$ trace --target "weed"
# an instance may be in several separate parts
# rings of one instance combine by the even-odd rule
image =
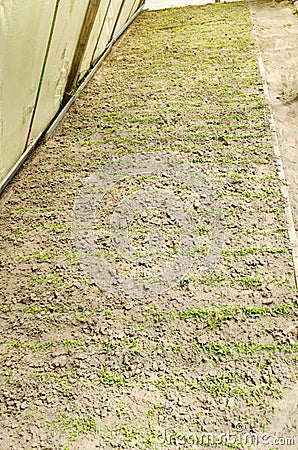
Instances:
[[[125,385],[125,381],[122,375],[120,375],[117,371],[111,372],[107,372],[104,366],[101,366],[100,371],[99,378],[99,382],[108,385],[114,385],[123,386]]]
[[[255,288],[260,287],[263,285],[263,279],[259,275],[254,277],[250,276],[247,276],[239,278],[239,280],[238,280],[242,288],[247,289]],[[234,284],[234,281],[231,283]]]
[[[247,247],[231,249],[223,249],[222,254],[225,255],[229,255],[240,256],[240,257],[252,254],[282,254],[286,253],[286,249],[282,247],[283,248],[278,248],[258,247],[254,246],[252,247]]]
[[[60,429],[67,437],[71,441],[75,441],[79,436],[84,435],[86,436],[92,433],[97,434],[99,430],[96,421],[93,417],[89,417],[85,419],[78,418],[69,416],[65,413],[61,413],[57,420],[50,422],[55,431]]]
[[[42,353],[48,350],[53,348],[56,344],[54,340],[47,341],[43,342],[31,342],[24,340],[14,340],[12,341],[11,341],[6,344],[8,349],[13,349],[20,348],[25,350],[27,349],[31,350],[35,352]]]
[[[85,349],[86,347],[82,342],[82,340],[80,339],[65,339],[62,341],[64,346],[67,350],[74,347],[75,348]]]

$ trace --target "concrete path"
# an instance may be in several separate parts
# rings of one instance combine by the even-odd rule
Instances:
[[[282,3],[270,5],[268,2],[256,1],[251,3],[252,19],[255,29],[258,44],[264,64],[265,74],[269,92],[269,101],[274,115],[274,119],[286,177],[289,183],[289,189],[296,231],[298,231],[298,18],[293,13],[293,6]]]
[[[294,254],[294,261],[298,272],[297,244],[298,222],[298,17],[294,13],[294,8],[286,3],[271,4],[267,1],[250,1],[252,23],[254,27],[256,41],[259,48],[261,70],[265,79],[265,94],[272,110],[274,131],[277,135],[277,141],[288,189],[291,211],[293,219],[292,239],[295,247]],[[293,432],[296,443],[298,439],[297,423],[298,419],[298,385],[296,384],[293,389],[288,390],[281,401],[276,403],[276,412],[267,430],[268,434],[283,436]],[[294,449],[293,441],[287,444],[286,441],[275,448]]]

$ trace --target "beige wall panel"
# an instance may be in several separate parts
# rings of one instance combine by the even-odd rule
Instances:
[[[88,4],[88,0],[62,0],[59,5],[57,17],[47,63],[37,108],[30,140],[35,139],[48,125],[53,117],[60,108],[69,71]]]
[[[144,0],[141,2],[137,0],[136,0],[133,6],[133,8],[131,12],[131,15],[133,15],[139,7],[145,3],[145,0]]]
[[[134,9],[134,3],[136,7],[139,2],[140,1],[130,0],[126,0],[126,1],[123,8],[122,9],[120,17],[114,33],[114,36],[120,31],[123,26],[131,16],[131,11]]]
[[[1,66],[0,115],[1,119],[0,134],[0,152],[1,158],[0,179],[3,179],[21,155],[24,149],[41,72],[48,40],[55,4],[53,0],[6,0],[0,4],[0,29],[2,46],[0,50],[1,56]]]
[[[97,59],[106,47],[111,37],[111,32],[113,28],[102,29],[104,20],[108,5],[109,5],[109,0],[102,0],[92,31],[85,54],[82,65],[80,77],[82,77],[90,67],[94,61],[92,61],[94,51],[98,38],[100,32],[101,37],[96,50],[95,54]],[[117,28],[117,33],[125,23],[132,8],[134,3],[140,2],[138,0],[126,0],[125,3],[124,10],[121,14],[120,23]],[[121,7],[121,1],[123,0],[117,0]],[[110,5],[111,9],[114,6]],[[115,16],[113,19],[116,20]]]
[[[111,38],[112,31],[119,12],[121,6],[122,0],[112,0],[109,9],[105,23],[102,32],[101,38],[99,42],[98,43],[94,56],[94,58],[93,62],[102,54]]]
[[[106,12],[109,4],[109,0],[101,0],[99,8],[90,37],[88,43],[83,60],[80,72],[80,77],[82,77],[89,69],[92,63],[93,54],[97,43],[98,38],[100,33],[102,39],[102,34]],[[107,43],[105,42],[104,49]]]

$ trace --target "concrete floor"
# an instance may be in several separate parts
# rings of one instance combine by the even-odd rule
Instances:
[[[292,217],[289,221],[290,229],[292,221],[292,239],[294,263],[298,274],[298,154],[297,150],[298,142],[298,128],[297,124],[298,110],[298,66],[297,47],[298,23],[297,16],[293,14],[293,9],[290,4],[276,3],[269,5],[265,2],[251,1],[250,3],[252,24],[253,22],[256,42],[259,48],[261,70],[266,81],[267,87],[266,99],[271,108],[273,116],[273,124],[277,139],[277,152],[280,153],[282,167],[288,192],[289,212]]]

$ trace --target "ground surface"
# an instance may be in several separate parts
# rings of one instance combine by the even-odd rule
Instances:
[[[146,3],[145,8],[147,8],[150,10],[157,10],[174,7],[183,7],[193,5],[203,5],[215,3],[221,3],[219,2],[225,3],[230,2],[236,0],[182,0],[147,0]]]
[[[252,18],[257,36],[257,41],[261,51],[264,63],[269,91],[269,100],[273,111],[286,177],[290,185],[290,193],[296,231],[298,231],[298,155],[297,151],[298,141],[298,129],[297,125],[298,107],[298,60],[297,45],[298,25],[297,14],[293,15],[293,6],[284,2],[278,4],[274,3],[268,6],[268,2],[260,1],[251,3]]]
[[[209,443],[226,432],[226,442],[218,443],[217,448],[259,448],[251,435],[237,447],[227,433],[235,433],[240,440],[245,431],[261,438],[282,398],[295,385],[297,366],[297,335],[295,325],[297,305],[290,245],[268,118],[251,29],[249,9],[243,2],[218,5],[142,13],[106,61],[102,69],[78,100],[51,140],[37,150],[12,182],[2,198],[1,232],[1,266],[4,282],[1,287],[1,420],[0,449],[49,449],[176,448],[206,448],[200,441],[204,433]],[[117,270],[140,279],[145,275],[155,275],[160,267],[180,252],[177,226],[171,214],[149,208],[146,214],[136,214],[129,231],[139,257],[148,248],[147,236],[165,231],[166,236],[159,246],[163,252],[154,264],[143,259],[128,261],[110,242],[109,218],[116,205],[142,188],[147,191],[155,186],[175,193],[192,213],[196,221],[199,241],[195,249],[196,263],[177,285],[162,295],[138,299],[107,293],[92,282],[80,267],[73,249],[71,231],[74,202],[87,178],[98,170],[104,172],[104,164],[129,154],[136,155],[143,152],[167,152],[196,166],[213,187],[223,208],[225,235],[222,256],[213,273],[202,279],[199,275],[203,260],[210,247],[210,217],[181,177],[133,176],[109,191],[94,224],[99,253]],[[295,436],[295,429],[282,430],[281,438]],[[274,428],[267,448],[287,448],[272,444]]]

